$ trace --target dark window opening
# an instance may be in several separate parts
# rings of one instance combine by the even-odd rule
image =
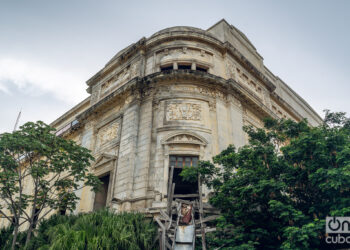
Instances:
[[[16,220],[14,215],[11,219],[12,219],[11,222],[12,220],[11,224],[12,223],[11,225],[15,225],[16,224]]]
[[[170,167],[174,166],[173,178],[172,179],[175,184],[175,187],[174,194],[194,194],[198,193],[198,185],[196,182],[192,182],[184,181],[180,175],[181,172],[184,167],[197,167],[198,165],[198,156],[170,156]]]
[[[59,214],[62,215],[66,215],[66,207],[60,207],[59,210]]]
[[[94,211],[99,210],[105,207],[106,207],[108,190],[110,176],[109,174],[105,176],[99,178],[102,183],[102,184],[100,187],[99,191],[97,191],[95,195],[94,206]]]
[[[208,69],[202,67],[196,66],[196,70],[199,71],[208,72]]]
[[[168,65],[170,66],[165,66],[161,67],[161,71],[173,70],[173,65]]]
[[[61,215],[66,215],[67,205],[68,205],[67,203],[67,199],[65,198],[63,198],[60,205],[59,205],[58,209],[58,213]]]
[[[35,208],[33,222],[33,228],[35,229],[37,225],[37,222],[39,218],[39,210],[41,209]]]
[[[191,65],[178,65],[178,69],[181,70],[191,70]]]

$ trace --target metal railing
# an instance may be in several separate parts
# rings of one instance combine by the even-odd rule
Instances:
[[[64,133],[72,128],[76,127],[79,123],[80,122],[76,119],[66,125],[62,128],[56,131],[55,135],[57,136],[61,136]]]

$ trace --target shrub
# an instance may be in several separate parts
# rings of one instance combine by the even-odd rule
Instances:
[[[98,249],[138,249],[143,250],[152,249],[152,245],[158,228],[142,214],[138,213],[124,213],[116,214],[108,210],[101,210],[93,213],[74,215],[54,215],[47,219],[42,221],[34,236],[29,243],[26,249],[29,250],[36,249],[45,250],[49,249],[53,250],[57,249],[61,250]],[[2,247],[5,247],[6,242],[10,241],[12,229],[8,229],[0,231],[0,243]],[[18,242],[23,246],[26,238],[22,238],[20,233]],[[25,247],[20,247],[21,250]]]

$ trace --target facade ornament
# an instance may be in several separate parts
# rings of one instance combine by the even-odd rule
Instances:
[[[208,105],[209,103],[209,110],[212,111],[216,111],[216,100],[215,99],[210,101],[209,101]]]
[[[201,106],[200,104],[188,103],[171,103],[167,105],[166,119],[167,121],[186,120],[200,121],[201,119]]]
[[[113,122],[104,126],[98,130],[97,137],[97,149],[101,148],[103,145],[112,140],[117,138],[119,130],[120,124],[119,126],[119,121],[114,121],[116,122]]]

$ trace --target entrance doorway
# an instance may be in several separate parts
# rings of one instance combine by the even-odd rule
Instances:
[[[174,195],[179,194],[193,194],[198,192],[198,187],[197,183],[193,183],[186,181],[182,180],[182,178],[180,175],[181,172],[184,167],[197,167],[198,165],[198,156],[175,155],[171,155],[169,163],[170,163],[169,167],[170,167],[174,166],[174,170],[172,179],[175,184],[175,186]],[[171,176],[169,176],[169,181],[171,178]],[[171,171],[168,172],[171,173]]]
[[[103,208],[106,207],[108,191],[110,176],[110,174],[108,174],[104,176],[99,178],[102,183],[101,187],[100,187],[99,191],[96,192],[95,197],[94,204],[94,208],[93,210],[95,211]]]

